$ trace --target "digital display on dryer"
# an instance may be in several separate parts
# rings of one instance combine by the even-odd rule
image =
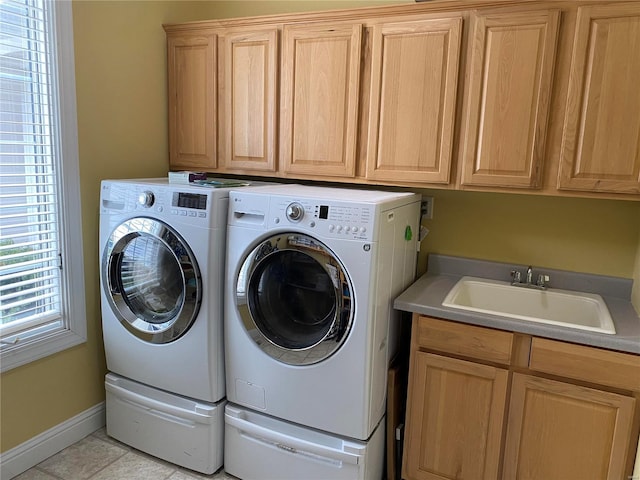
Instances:
[[[207,201],[207,195],[189,193],[179,192],[175,192],[173,196],[173,206],[175,206],[183,208],[187,208],[203,210],[206,209]]]
[[[325,205],[321,205],[319,208],[319,218],[322,219],[328,219],[328,217],[329,207]]]

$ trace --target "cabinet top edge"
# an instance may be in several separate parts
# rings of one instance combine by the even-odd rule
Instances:
[[[589,5],[617,3],[628,3],[620,0],[475,0],[469,0],[462,2],[458,0],[424,0],[413,3],[339,9],[264,15],[215,19],[163,24],[165,32],[179,32],[183,30],[190,30],[224,28],[243,26],[269,25],[287,23],[301,23],[311,21],[343,21],[362,19],[379,16],[383,17],[397,15],[425,14],[445,11],[466,11],[478,8],[507,7],[528,7],[562,9],[573,8]]]

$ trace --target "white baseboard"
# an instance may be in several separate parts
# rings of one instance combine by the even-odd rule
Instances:
[[[11,449],[1,454],[0,463],[0,478],[8,480],[36,465],[54,454],[75,443],[105,425],[105,402],[102,402],[87,410]]]

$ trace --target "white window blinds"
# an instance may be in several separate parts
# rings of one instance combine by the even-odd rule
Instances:
[[[4,1],[0,9],[0,49],[0,136],[1,146],[0,183],[2,190],[0,197],[0,274],[0,304],[3,334],[60,314],[60,272],[57,224],[55,161],[56,147],[54,134],[56,126],[54,115],[55,103],[52,97],[50,45],[42,0]]]
[[[77,162],[77,140],[75,130],[75,97],[72,101],[74,121],[65,123],[61,111],[68,107],[61,105],[60,72],[64,67],[59,60],[60,32],[56,28],[56,2],[51,0],[0,0],[0,334],[3,354],[7,345],[16,345],[34,335],[69,328],[67,298],[70,271],[63,270],[63,259],[68,250],[68,218],[64,219],[65,191],[68,181],[62,178],[65,164],[62,129],[71,124],[75,143],[75,154],[70,157]],[[68,4],[68,19],[72,18]],[[74,179],[77,184],[77,164]]]

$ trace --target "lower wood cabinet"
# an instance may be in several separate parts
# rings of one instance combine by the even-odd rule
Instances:
[[[508,370],[428,353],[419,352],[415,355],[412,391],[406,445],[406,467],[408,478],[427,479],[496,479],[498,472],[504,411],[507,395]]]
[[[635,379],[640,377],[640,356],[544,339],[414,315],[408,390],[406,427],[402,477],[407,480],[485,480],[490,479],[521,480],[622,480],[631,475],[640,425],[640,392]],[[608,368],[625,369],[627,381],[610,381],[600,376],[598,362],[605,362]],[[572,358],[572,363],[563,369],[563,359]]]
[[[505,447],[504,478],[551,479],[620,479],[627,478],[624,474],[625,454],[629,444],[635,400],[630,397],[543,378],[515,373],[513,377],[507,436]]]

